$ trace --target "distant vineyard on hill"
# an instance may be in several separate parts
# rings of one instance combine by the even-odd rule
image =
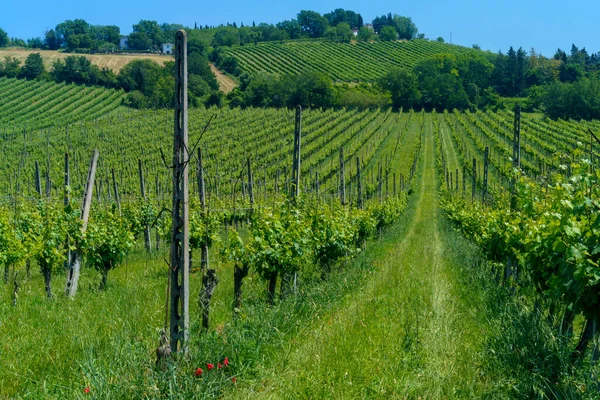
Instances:
[[[271,74],[298,74],[304,71],[310,70],[322,72],[329,75],[334,81],[351,82],[374,81],[393,67],[412,68],[418,61],[441,53],[462,54],[479,51],[460,46],[423,40],[347,44],[324,41],[294,41],[282,43],[271,42],[230,48],[225,52],[236,59],[241,72],[259,72]]]
[[[38,80],[30,81],[19,79],[0,78],[0,127],[21,125],[29,129],[41,128],[97,118],[114,110],[120,105],[125,94],[121,91],[97,87],[90,87]]]

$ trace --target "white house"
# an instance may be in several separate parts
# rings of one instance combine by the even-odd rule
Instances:
[[[128,36],[123,36],[122,38],[121,36],[119,43],[119,47],[121,50],[125,50],[128,49]]]
[[[165,54],[173,54],[173,50],[174,44],[170,43],[164,43],[166,44],[162,44],[162,53]]]
[[[359,29],[355,29],[357,28],[353,29],[352,30],[353,37],[354,35],[355,37],[358,36]]]

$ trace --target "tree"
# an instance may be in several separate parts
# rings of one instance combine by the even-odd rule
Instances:
[[[359,16],[356,12],[349,10],[345,10],[340,8],[324,15],[328,22],[329,26],[336,26],[341,23],[346,23],[352,28],[358,28],[363,25],[359,23]]]
[[[211,43],[213,47],[225,46],[228,47],[239,44],[239,37],[236,29],[232,27],[224,27],[218,29],[215,33]]]
[[[198,53],[194,52],[188,56],[188,73],[190,76],[195,75],[199,76],[209,85],[212,90],[218,90],[218,83],[216,79],[209,66],[209,62],[207,58]]]
[[[44,47],[44,42],[41,37],[36,37],[27,40],[27,46],[28,48],[39,49],[43,49]]]
[[[390,24],[386,15],[374,18],[372,22],[373,28],[376,34],[379,34],[384,26],[388,26]]]
[[[297,20],[301,27],[303,33],[307,36],[313,38],[318,38],[323,37],[326,31],[328,24],[327,19],[322,16],[317,12],[313,11],[302,10],[297,16]]]
[[[445,41],[443,37],[441,36],[440,36],[435,40],[440,43],[445,43]]]
[[[128,36],[128,48],[135,50],[147,50],[151,49],[152,45],[152,41],[151,40],[146,33],[142,32],[134,32]]]
[[[379,34],[379,39],[382,41],[393,41],[397,40],[398,36],[397,32],[396,31],[393,27],[388,25],[389,26],[384,26],[381,30]]]
[[[140,20],[138,24],[133,25],[133,32],[145,33],[151,42],[151,46],[159,46],[163,43],[162,33],[161,29],[157,21],[149,20]]]
[[[27,57],[24,65],[22,69],[22,74],[25,78],[30,79],[34,79],[39,77],[44,74],[45,70],[42,57],[41,57],[40,53],[30,53]]]
[[[330,78],[324,74],[312,71],[308,71],[290,79],[291,83],[284,80],[283,85],[285,87],[289,85],[293,88],[287,102],[288,107],[292,108],[298,105],[303,107],[318,108],[332,107],[334,100],[333,85]]]
[[[336,42],[345,43],[349,43],[353,36],[353,34],[349,24],[343,22],[334,27],[329,27],[326,32],[325,37],[329,40]]]
[[[162,68],[155,62],[151,60],[134,60],[125,65],[118,76],[119,83],[122,88],[127,91],[132,91],[137,90],[141,91],[144,95],[148,95],[152,93],[158,81],[163,74]]]
[[[364,26],[359,29],[357,39],[362,42],[369,42],[375,39],[376,35],[372,30]]]
[[[1,27],[0,30],[0,47],[6,47],[10,44],[10,40],[8,35]]]
[[[4,63],[0,62],[0,76],[5,76],[9,78],[14,78],[18,76],[20,72],[20,66],[21,62],[14,57],[10,56],[5,56]]]
[[[419,103],[420,95],[418,88],[418,82],[416,77],[413,73],[401,68],[394,68],[378,80],[378,84],[383,90],[388,92],[391,96],[392,104],[395,109],[410,109]]]
[[[54,30],[50,30],[45,32],[44,38],[45,46],[50,50],[57,50],[60,46],[59,41]]]
[[[411,40],[411,39],[415,38],[418,33],[418,29],[410,17],[406,17],[400,16],[395,14],[392,19],[394,28],[398,34],[399,39]]]
[[[285,31],[288,35],[290,39],[299,39],[302,33],[302,29],[300,25],[296,19],[286,20],[281,22],[276,25],[278,29]]]
[[[73,35],[83,35],[89,33],[90,25],[85,20],[81,19],[77,19],[73,20],[67,20],[57,25],[55,29],[55,33],[59,47],[67,46],[69,37]]]

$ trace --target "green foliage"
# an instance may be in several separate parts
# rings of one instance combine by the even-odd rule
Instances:
[[[0,47],[7,47],[10,43],[10,39],[7,33],[1,27],[0,30]]]
[[[343,22],[334,27],[329,27],[325,33],[325,37],[329,40],[334,42],[345,43],[349,43],[352,38],[353,38],[353,34],[349,24]]]
[[[16,78],[20,73],[20,61],[14,57],[10,56],[5,56],[3,62],[0,62],[0,76],[4,76],[8,78]]]
[[[66,241],[68,228],[65,222],[65,216],[63,211],[57,206],[47,202],[40,201],[37,210],[37,217],[34,221],[33,228],[36,242],[34,255],[42,271],[54,271],[59,268],[66,259]]]
[[[405,109],[410,109],[419,104],[421,95],[418,89],[418,82],[416,76],[409,71],[398,68],[390,71],[379,80],[378,85],[384,90],[390,93],[393,107],[396,109],[404,108]]]
[[[149,38],[151,46],[160,46],[163,42],[163,40],[161,28],[157,21],[149,20],[140,20],[138,23],[133,25],[133,33],[141,33],[145,34],[147,38]]]
[[[313,38],[318,38],[323,37],[327,29],[328,23],[327,19],[317,12],[313,11],[305,10],[301,10],[297,16],[297,20],[301,28],[304,35]]]
[[[134,32],[128,36],[128,47],[133,50],[138,50],[142,51],[149,50],[153,47],[152,41],[148,35],[144,32]]]
[[[358,41],[363,42],[369,42],[375,40],[376,36],[373,30],[366,27],[360,27],[358,33],[357,37]]]
[[[106,271],[115,268],[122,262],[129,251],[133,248],[134,242],[134,236],[132,232],[129,228],[129,223],[123,218],[119,216],[115,209],[99,208],[95,208],[92,212],[86,233],[83,248],[88,265],[100,271]]]
[[[398,39],[398,35],[394,27],[390,26],[384,26],[379,33],[378,38],[383,42],[389,42],[394,41]]]
[[[34,79],[39,77],[45,73],[45,69],[42,58],[40,53],[32,53],[27,56],[22,72],[23,76],[28,79]]]

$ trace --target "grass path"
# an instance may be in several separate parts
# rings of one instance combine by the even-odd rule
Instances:
[[[487,378],[482,370],[481,352],[485,335],[485,316],[478,309],[478,292],[465,287],[458,270],[476,257],[466,242],[446,225],[440,214],[436,189],[434,141],[431,132],[424,137],[419,182],[406,213],[407,220],[396,227],[377,245],[370,260],[376,271],[358,292],[348,296],[339,307],[307,326],[290,342],[288,352],[261,368],[261,379],[239,387],[232,395],[237,398],[376,398],[391,397],[400,398],[422,396],[426,398],[463,397],[478,397],[485,388]]]

